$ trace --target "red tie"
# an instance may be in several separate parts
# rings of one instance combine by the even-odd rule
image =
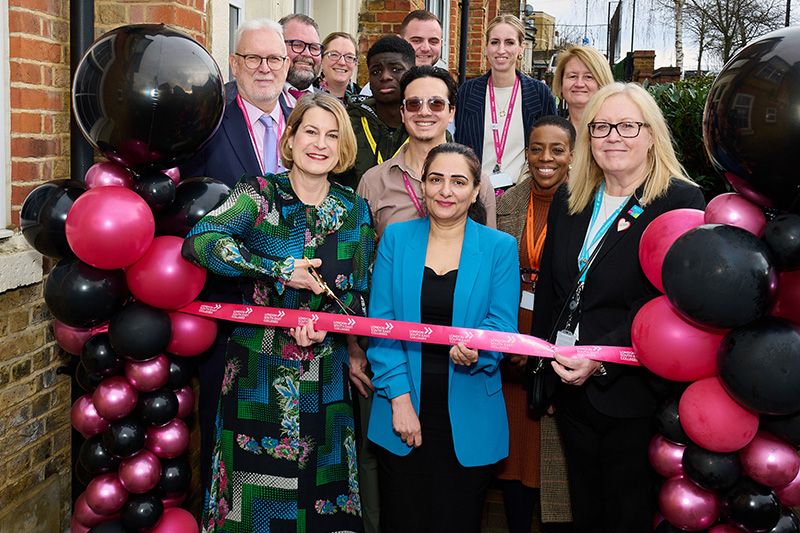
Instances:
[[[302,96],[306,94],[306,93],[307,92],[289,88],[288,91],[295,99],[295,100],[299,100]]]

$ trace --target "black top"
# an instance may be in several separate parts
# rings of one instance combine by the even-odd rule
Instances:
[[[422,323],[448,326],[452,325],[453,301],[458,270],[453,270],[439,276],[434,270],[426,266],[424,272],[421,293],[421,301],[420,306]],[[422,360],[423,372],[448,375],[450,346],[438,344],[422,343]]]

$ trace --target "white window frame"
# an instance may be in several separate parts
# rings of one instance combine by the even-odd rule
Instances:
[[[442,24],[443,36],[442,50],[441,55],[444,61],[449,64],[449,38],[450,34],[449,30],[450,20],[450,6],[451,2],[447,0],[425,0],[425,9],[429,11],[438,17]]]
[[[3,32],[4,37],[0,41],[0,91],[2,106],[2,118],[0,122],[0,163],[2,172],[0,190],[0,238],[6,238],[13,235],[13,231],[7,229],[11,222],[10,210],[11,193],[10,131],[11,133],[10,105],[9,32]],[[8,2],[3,2],[0,6],[0,27],[8,28]]]

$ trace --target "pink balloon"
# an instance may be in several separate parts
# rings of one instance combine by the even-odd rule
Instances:
[[[148,450],[143,450],[135,455],[122,461],[119,466],[119,479],[123,487],[131,493],[140,494],[147,492],[155,488],[159,481],[162,469],[161,463],[158,457]]]
[[[776,300],[771,311],[772,315],[794,321],[800,324],[800,270],[784,271],[779,272],[779,286]]]
[[[179,456],[187,449],[189,441],[189,431],[187,425],[181,420],[176,418],[166,425],[159,427],[149,427],[147,430],[147,441],[146,448],[153,452],[157,456],[163,458],[173,458]]]
[[[197,533],[199,529],[197,522],[190,512],[180,508],[165,508],[161,521],[155,528],[150,530],[149,533]]]
[[[181,250],[184,239],[174,236],[162,236],[154,239],[151,246],[141,258],[127,269],[126,278],[132,294],[144,303],[163,309],[174,309],[182,307],[191,302],[199,295],[205,283],[207,271],[203,268],[193,264],[182,257]]]
[[[83,435],[87,439],[92,436],[100,433],[110,426],[110,422],[104,418],[97,412],[92,399],[92,394],[87,394],[77,399],[72,406],[70,415],[73,427]]]
[[[743,407],[728,395],[717,377],[708,377],[694,382],[684,391],[679,404],[679,416],[682,427],[693,442],[708,450],[720,453],[730,453],[741,449],[751,441],[757,433],[759,420],[758,414]]]
[[[172,323],[172,337],[166,351],[179,356],[193,356],[201,354],[213,345],[216,339],[218,329],[217,320],[213,318],[197,316],[176,311],[169,313]]]
[[[759,192],[755,191],[748,181],[741,178],[737,175],[731,172],[725,172],[724,174],[726,179],[733,187],[736,191],[750,201],[758,205],[766,207],[774,207],[774,202],[764,195]]]
[[[700,327],[683,319],[669,302],[667,297],[662,295],[650,301],[641,308],[634,319],[631,332],[633,347],[639,361],[651,371],[659,376],[676,381],[691,381],[715,375],[717,349],[725,333]]]
[[[183,492],[178,494],[177,496],[166,497],[162,498],[162,502],[165,508],[180,507],[187,498],[187,492]]]
[[[133,138],[127,138],[119,142],[119,158],[126,166],[130,166],[136,168],[143,164],[160,160],[164,157],[156,150],[151,150],[148,143],[139,139]],[[108,153],[105,153],[106,157],[108,157]]]
[[[650,282],[663,293],[664,291],[661,276],[663,262],[667,252],[673,243],[686,231],[704,224],[704,211],[696,209],[683,208],[666,212],[655,218],[648,226],[643,233],[640,241],[639,254],[640,263],[645,274]]]
[[[666,478],[670,478],[679,474],[683,474],[682,459],[686,446],[673,443],[658,433],[652,439],[649,446],[649,456],[650,462],[654,469],[662,476]]]
[[[154,391],[164,386],[169,379],[169,373],[170,363],[168,358],[162,354],[157,357],[144,362],[128,361],[125,365],[125,375],[130,384],[138,390],[144,392]]]
[[[73,514],[70,521],[70,533],[88,533],[91,528],[87,527],[80,523]]]
[[[80,355],[87,340],[92,336],[92,332],[91,328],[79,328],[68,326],[54,318],[53,325],[54,335],[59,345],[67,352],[76,355]]]
[[[175,392],[178,400],[179,406],[177,418],[183,419],[189,416],[194,408],[195,400],[194,394],[191,386],[187,385]]]
[[[784,507],[795,507],[800,505],[800,472],[798,472],[794,479],[786,485],[775,487],[775,491]]]
[[[132,412],[138,401],[138,392],[128,381],[124,376],[115,376],[106,379],[101,382],[93,394],[93,402],[98,413],[105,418],[109,420],[115,420],[123,418]]]
[[[155,223],[153,214],[146,202],[137,194],[131,190],[120,187],[101,187],[86,191],[74,203],[68,212],[65,224],[66,237],[71,248],[79,259],[97,268],[104,269],[115,269],[125,267],[132,264],[142,257],[153,241],[155,230]]]
[[[74,512],[73,517],[81,525],[88,528],[92,528],[105,522],[118,519],[119,515],[118,513],[110,514],[103,514],[97,513],[88,506],[86,492],[83,492],[77,499],[74,506]]]
[[[179,167],[172,167],[172,168],[161,171],[170,177],[177,186],[180,181],[180,174]]]
[[[705,212],[705,223],[716,223],[740,227],[760,237],[766,224],[766,218],[761,208],[737,193],[725,193],[717,196],[708,203]]]
[[[117,473],[108,473],[97,476],[91,480],[87,487],[85,492],[86,502],[91,509],[98,514],[103,515],[109,515],[118,512],[123,506],[127,500],[130,492],[123,486]]]
[[[744,530],[738,528],[730,524],[719,524],[709,529],[708,533],[745,533]]]
[[[107,186],[117,186],[132,189],[135,180],[129,170],[111,162],[100,162],[91,166],[85,174],[85,184],[88,189]]]
[[[770,487],[784,486],[792,482],[800,470],[800,458],[794,448],[788,443],[765,431],[758,431],[754,439],[740,451],[739,455],[744,472],[757,482]]]
[[[666,520],[676,527],[688,531],[699,531],[709,527],[716,521],[719,515],[719,503],[715,494],[700,488],[682,475],[678,475],[666,480],[659,493],[659,507]]]

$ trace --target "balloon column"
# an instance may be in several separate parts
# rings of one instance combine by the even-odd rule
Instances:
[[[76,120],[90,143],[110,160],[92,165],[83,180],[56,180],[32,190],[22,206],[21,223],[24,236],[36,250],[58,261],[44,284],[44,299],[54,319],[54,336],[65,351],[80,357],[76,378],[86,392],[71,408],[72,425],[86,438],[80,449],[76,475],[87,487],[76,503],[72,523],[73,532],[99,527],[123,528],[127,531],[198,531],[190,513],[177,508],[186,497],[192,472],[186,455],[190,431],[182,419],[190,415],[194,401],[185,357],[201,354],[215,342],[217,322],[175,311],[198,297],[206,280],[206,271],[181,258],[181,245],[188,229],[227,195],[228,187],[207,177],[180,182],[176,166],[189,160],[219,127],[223,108],[223,83],[218,67],[199,43],[163,25],[137,25],[118,28],[99,38],[86,53],[76,69],[72,97]]]
[[[680,398],[666,403],[658,414],[659,430],[649,449],[652,466],[667,479],[659,492],[660,521],[655,531],[764,532],[800,532],[800,522],[789,508],[800,503],[800,322],[800,197],[792,150],[800,138],[800,28],[788,28],[765,35],[740,51],[720,72],[710,92],[704,119],[704,137],[708,153],[738,193],[723,194],[710,201],[705,212],[670,212],[656,219],[642,236],[639,259],[649,280],[666,294],[641,307],[632,327],[633,346],[643,365],[662,378],[690,383]],[[783,64],[780,76],[763,77],[769,65]],[[769,222],[762,208],[771,208]],[[747,111],[741,105],[746,94]],[[771,117],[769,109],[781,109]]]

